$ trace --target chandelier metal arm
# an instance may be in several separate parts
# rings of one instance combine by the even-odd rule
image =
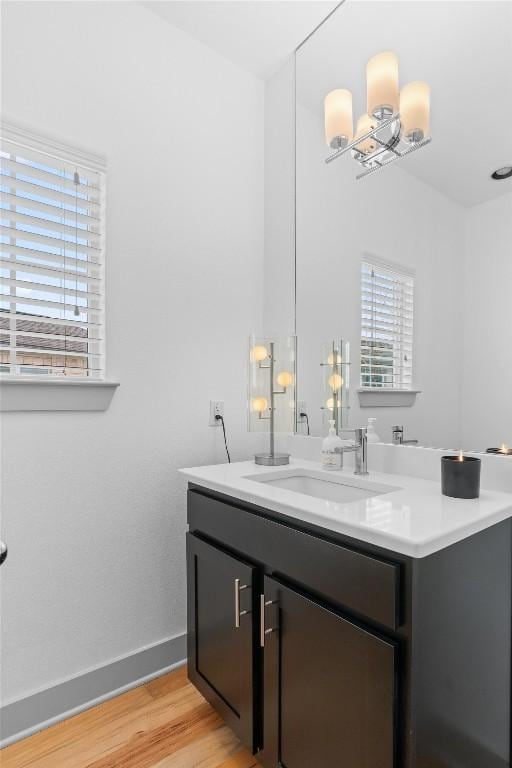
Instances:
[[[385,163],[379,164],[372,168],[367,169],[356,177],[356,180],[361,179],[408,155],[427,145],[432,141],[432,137],[428,137],[417,143],[400,153],[395,152],[395,157]]]
[[[326,165],[330,163],[339,157],[345,154],[350,150],[356,147],[369,138],[373,138],[377,140],[380,145],[381,143],[377,138],[375,134],[389,126],[400,117],[398,112],[379,122],[377,126],[368,132],[359,136],[347,145],[328,156],[325,160]]]

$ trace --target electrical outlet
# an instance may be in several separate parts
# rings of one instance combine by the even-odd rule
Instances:
[[[221,426],[221,421],[216,419],[216,416],[224,416],[224,401],[214,401],[210,400],[210,415],[209,426]]]

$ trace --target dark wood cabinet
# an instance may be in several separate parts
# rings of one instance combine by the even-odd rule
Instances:
[[[346,768],[393,768],[395,745],[394,725],[396,701],[396,644],[374,634],[273,579],[264,577],[264,619],[262,623],[264,643],[264,711],[263,750],[258,757],[260,763],[267,768],[283,765],[287,768],[306,768],[341,765]]]
[[[259,762],[265,767],[310,768],[315,765],[335,765],[342,753],[345,768],[394,768],[394,726],[396,699],[396,644],[356,624],[298,590],[264,574],[264,569],[228,552],[222,546],[189,533],[187,537],[189,633],[189,675],[191,680],[220,713],[244,743],[258,753]],[[254,716],[255,678],[262,680],[260,718]],[[356,567],[352,576],[355,581],[361,567]],[[341,561],[345,568],[343,551]]]
[[[512,633],[512,520],[508,520],[422,559],[411,558],[194,486],[188,493],[188,650],[189,678],[266,768],[451,768],[510,768],[511,655]]]
[[[189,677],[205,697],[219,712],[244,744],[254,750],[254,721],[253,710],[254,678],[253,673],[254,661],[253,584],[254,568],[241,560],[187,533],[188,615],[188,649]]]

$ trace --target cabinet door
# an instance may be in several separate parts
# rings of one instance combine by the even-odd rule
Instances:
[[[311,768],[318,766],[339,766],[343,768],[393,768],[395,745],[395,644],[377,636],[272,579],[264,577],[264,603],[260,606],[262,615],[261,640],[264,645],[264,714],[263,751],[257,757],[264,767]]]
[[[253,679],[253,586],[254,568],[220,549],[192,535],[187,533],[188,626],[188,675],[190,680],[219,713],[244,744],[254,750],[253,695],[254,686]]]

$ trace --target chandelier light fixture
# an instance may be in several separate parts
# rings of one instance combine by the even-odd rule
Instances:
[[[362,178],[414,152],[430,143],[429,127],[430,117],[430,88],[427,83],[419,81],[411,82],[399,89],[399,69],[397,56],[391,52],[381,52],[368,61],[366,70],[367,92],[367,111],[357,119],[355,136],[353,130],[352,93],[345,89],[335,89],[325,96],[324,107],[326,144],[335,151],[325,159],[327,164],[349,152],[362,169],[357,179]]]

